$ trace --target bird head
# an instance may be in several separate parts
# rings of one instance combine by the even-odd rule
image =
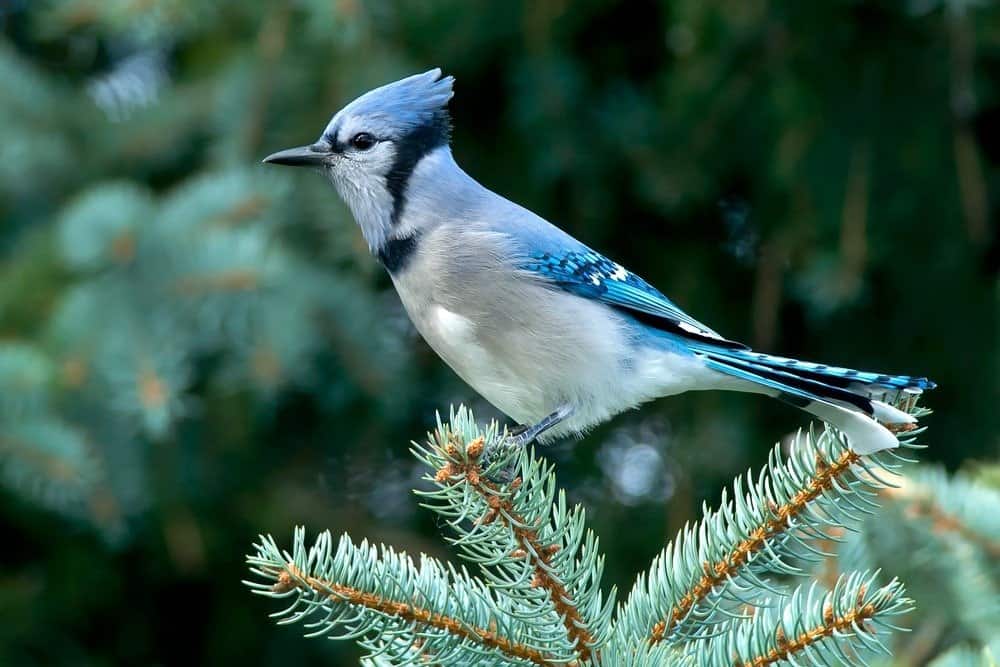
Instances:
[[[404,206],[409,178],[421,158],[449,142],[450,126],[447,104],[453,94],[453,76],[443,76],[439,68],[375,88],[355,99],[334,115],[318,140],[313,144],[280,151],[265,158],[264,163],[312,167],[325,173],[353,214],[372,250],[379,248],[391,234]]]

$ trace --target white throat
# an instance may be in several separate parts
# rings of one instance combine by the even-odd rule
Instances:
[[[393,205],[392,196],[383,185],[367,186],[351,179],[331,174],[331,180],[341,198],[347,205],[360,228],[370,251],[375,254],[385,245],[392,227],[391,220]]]
[[[428,152],[415,164],[406,182],[400,212],[394,223],[393,215],[397,202],[381,177],[374,184],[370,176],[361,177],[345,169],[341,172],[331,172],[330,177],[342,199],[346,202],[359,226],[371,252],[377,255],[390,240],[404,238],[425,230],[452,216],[467,203],[472,193],[482,189],[458,167],[453,158],[449,147],[445,145]]]

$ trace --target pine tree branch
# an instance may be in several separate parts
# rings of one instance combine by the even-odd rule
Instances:
[[[283,594],[298,588],[306,588],[334,603],[345,603],[365,608],[371,611],[447,632],[458,637],[502,652],[510,657],[527,661],[545,667],[561,664],[552,661],[543,653],[526,645],[514,642],[500,635],[494,630],[473,626],[457,618],[434,612],[401,600],[396,600],[366,592],[353,587],[306,575],[292,562],[288,562],[283,570],[276,573],[277,581],[271,588],[272,593]]]
[[[789,640],[785,635],[780,625],[775,632],[776,647],[764,654],[743,662],[743,667],[764,667],[774,664],[803,652],[812,645],[826,638],[858,628],[867,633],[864,622],[875,617],[878,608],[872,603],[864,604],[860,598],[856,606],[839,615],[835,615],[831,606],[824,606],[824,617],[822,623],[812,627]]]
[[[258,269],[240,268],[222,271],[209,275],[184,277],[176,281],[173,288],[176,293],[186,296],[195,296],[210,292],[248,292],[258,290],[262,278]]]
[[[220,214],[208,223],[217,227],[232,227],[260,216],[272,203],[270,199],[258,193],[254,193],[247,196],[240,201],[235,202],[231,209]]]
[[[530,586],[546,590],[558,614],[580,661],[589,661],[592,656],[591,646],[596,643],[572,596],[558,576],[552,564],[552,558],[560,549],[559,543],[542,541],[536,528],[515,510],[510,496],[521,487],[521,477],[515,478],[505,491],[487,479],[479,462],[486,442],[481,435],[465,447],[466,457],[460,457],[460,443],[453,432],[442,453],[449,461],[436,472],[435,479],[440,483],[466,483],[490,508],[476,522],[482,526],[498,520],[512,533],[519,547],[510,554],[514,558],[529,558],[535,572]]]
[[[692,653],[696,663],[708,667],[726,664],[741,667],[765,667],[777,664],[865,664],[861,657],[862,651],[888,653],[884,640],[891,631],[900,629],[892,624],[892,619],[912,610],[912,601],[905,597],[903,585],[896,578],[882,586],[876,586],[877,572],[841,575],[831,589],[825,593],[816,582],[798,587],[780,604],[758,607],[754,616],[727,622],[724,632],[699,644]]]
[[[940,533],[948,532],[956,534],[980,548],[991,558],[1000,558],[1000,541],[982,534],[955,514],[947,511],[935,500],[932,490],[912,480],[901,481],[900,487],[887,487],[881,491],[882,495],[896,502],[906,504],[907,513],[912,518],[920,518],[929,520],[933,531]]]
[[[855,525],[878,508],[877,490],[892,483],[881,477],[910,460],[898,449],[863,458],[851,452],[841,433],[826,426],[818,434],[799,432],[785,454],[777,445],[760,473],[737,477],[732,489],[724,489],[718,509],[705,508],[703,516],[694,526],[686,526],[654,560],[650,568],[638,578],[614,625],[626,629],[637,640],[675,645],[691,640],[702,641],[723,630],[728,619],[744,617],[748,608],[758,607],[767,597],[778,599],[786,595],[785,586],[770,579],[774,574],[799,575],[808,572],[801,565],[829,557],[817,547],[817,541],[824,539],[829,528]],[[901,443],[908,449],[919,431],[911,431]]]
[[[467,574],[423,555],[418,568],[407,555],[385,547],[377,548],[365,542],[355,546],[346,534],[336,544],[328,531],[320,534],[312,547],[306,548],[304,529],[297,528],[292,553],[280,550],[272,538],[262,536],[248,560],[252,572],[265,581],[244,581],[255,593],[276,598],[294,597],[292,605],[272,615],[282,623],[302,622],[311,630],[308,635],[358,639],[362,645],[400,664],[409,664],[431,653],[441,664],[465,664],[469,655],[476,655],[487,664],[528,664],[549,667],[564,666],[571,661],[566,652],[547,648],[560,645],[555,632],[534,632],[529,609]]]
[[[881,479],[880,472],[896,470],[904,457],[893,453],[864,458],[850,451],[839,432],[826,428],[817,436],[799,434],[787,457],[776,447],[757,479],[738,477],[731,492],[724,491],[721,506],[678,537],[639,578],[630,597],[612,623],[613,594],[605,599],[600,591],[601,558],[581,508],[568,511],[550,466],[526,450],[501,450],[504,462],[483,453],[505,442],[495,424],[480,429],[469,411],[461,408],[431,434],[426,445],[414,443],[413,452],[428,468],[433,488],[417,492],[455,533],[448,537],[464,558],[481,566],[477,577],[424,556],[418,568],[406,555],[342,538],[334,551],[329,533],[323,533],[308,550],[298,529],[292,555],[280,551],[270,538],[263,538],[249,562],[266,583],[249,583],[260,594],[295,598],[291,606],[275,614],[283,623],[309,619],[310,635],[357,639],[385,664],[521,664],[583,667],[598,664],[656,667],[663,664],[756,667],[808,659],[830,664],[855,664],[863,651],[888,652],[886,638],[895,627],[891,620],[913,607],[896,579],[879,588],[874,572],[844,574],[823,586],[816,581],[796,587],[770,582],[765,574],[808,574],[799,564],[830,557],[816,547],[817,540],[834,539],[837,530],[860,522],[853,512],[872,512],[879,489],[893,482]],[[515,463],[519,474],[511,483],[494,482],[490,475]],[[964,517],[969,508],[956,496],[941,502]]]
[[[879,565],[888,568],[908,582],[918,603],[915,615],[908,619],[915,632],[908,640],[895,645],[901,664],[925,664],[955,641],[966,643],[989,642],[1000,625],[1000,609],[997,605],[997,566],[1000,562],[1000,511],[1000,492],[961,473],[949,474],[940,467],[921,465],[905,468],[905,474],[892,479],[892,486],[879,492],[887,510],[866,520],[858,533],[847,536],[837,548],[842,572]]]
[[[847,472],[861,457],[850,450],[844,450],[832,463],[828,463],[821,452],[817,452],[816,472],[790,500],[780,506],[769,507],[773,518],[747,531],[749,536],[737,544],[728,555],[712,563],[706,562],[703,567],[704,573],[680,598],[670,611],[666,619],[654,625],[649,639],[653,642],[662,641],[670,628],[681,622],[697,604],[704,600],[715,588],[723,585],[751,560],[754,555],[762,551],[776,537],[794,527],[793,520],[801,515],[810,503],[832,488],[836,481]]]

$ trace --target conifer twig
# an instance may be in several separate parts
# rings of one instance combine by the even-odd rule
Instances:
[[[528,521],[517,513],[510,499],[510,494],[517,491],[521,484],[520,478],[513,479],[506,492],[487,479],[479,462],[485,445],[482,435],[465,446],[466,462],[458,456],[460,443],[453,433],[451,439],[441,453],[447,457],[448,463],[437,471],[436,480],[440,482],[462,480],[482,498],[489,508],[486,514],[479,518],[479,524],[487,524],[499,520],[514,536],[519,546],[512,556],[530,559],[534,570],[534,576],[531,583],[532,587],[546,590],[562,622],[571,643],[575,644],[578,657],[582,661],[589,661],[591,657],[591,647],[595,642],[572,597],[551,566],[552,557],[560,548],[560,544],[543,542],[536,528],[530,527]]]
[[[878,611],[873,603],[863,604],[860,599],[855,607],[840,615],[835,615],[830,605],[824,606],[824,618],[822,623],[812,627],[792,638],[786,638],[780,625],[777,630],[775,636],[777,646],[771,649],[765,654],[757,656],[742,663],[743,667],[767,667],[804,651],[809,647],[822,639],[857,628],[867,632],[864,622],[874,617]]]
[[[796,587],[782,604],[760,607],[753,616],[727,621],[723,632],[698,645],[694,661],[701,666],[732,665],[736,667],[767,667],[778,664],[864,664],[858,653],[863,650],[889,654],[884,641],[892,631],[899,630],[893,619],[912,610],[914,602],[906,597],[903,585],[896,578],[881,586],[877,585],[878,571],[842,574],[827,592],[816,582]]]
[[[305,529],[296,528],[292,552],[280,550],[272,538],[262,536],[254,554],[248,557],[252,572],[264,581],[244,581],[255,593],[278,599],[292,598],[292,605],[272,615],[282,623],[302,622],[310,631],[308,635],[359,639],[362,645],[407,664],[430,651],[444,664],[455,664],[456,656],[490,656],[489,664],[529,664],[544,667],[564,666],[571,661],[565,651],[549,650],[548,638],[556,633],[532,634],[529,620],[512,617],[515,609],[501,593],[492,591],[482,582],[428,557],[421,557],[419,568],[406,554],[364,542],[356,546],[346,534],[336,542],[327,530],[319,535],[312,547],[305,547]]]
[[[947,511],[936,502],[931,491],[913,480],[907,480],[898,487],[888,487],[882,490],[882,495],[896,502],[905,503],[907,512],[911,517],[928,519],[933,530],[938,533],[945,532],[954,533],[980,548],[992,558],[1000,558],[1000,542],[980,533],[956,515]]]
[[[275,574],[277,580],[270,590],[278,594],[285,593],[297,588],[306,588],[334,603],[346,603],[362,607],[372,611],[437,629],[502,652],[511,657],[528,661],[537,665],[548,666],[557,664],[540,651],[520,643],[514,642],[502,636],[496,630],[473,626],[458,619],[406,602],[366,592],[353,587],[306,575],[292,562],[288,562],[283,570]]]
[[[799,516],[808,505],[832,487],[838,478],[846,473],[861,457],[851,450],[844,450],[832,463],[828,463],[821,453],[817,451],[816,472],[801,489],[787,502],[771,508],[772,518],[747,532],[748,537],[740,542],[724,557],[713,563],[703,563],[703,576],[689,588],[669,612],[667,618],[653,626],[650,638],[653,643],[664,639],[669,629],[684,619],[696,605],[707,597],[712,590],[729,580],[774,538],[792,528],[792,520]]]
[[[210,292],[247,292],[259,289],[261,278],[258,271],[254,269],[237,268],[218,272],[210,275],[185,277],[176,281],[174,288],[176,293],[186,296],[195,296]]]
[[[659,667],[663,665],[762,667],[804,659],[830,664],[852,664],[864,651],[887,654],[897,618],[914,607],[897,579],[880,586],[878,571],[850,572],[822,585],[817,580],[798,586],[768,583],[764,573],[809,573],[798,563],[830,557],[814,545],[831,530],[861,521],[850,512],[873,512],[876,490],[891,483],[878,475],[899,467],[888,457],[865,458],[851,452],[837,431],[801,435],[787,457],[777,447],[756,479],[737,478],[730,496],[727,488],[719,510],[707,510],[703,520],[677,537],[638,579],[631,595],[614,618],[615,591],[605,598],[600,590],[602,567],[596,537],[586,529],[583,509],[568,510],[550,466],[529,451],[510,450],[503,460],[484,465],[483,450],[504,442],[495,423],[482,430],[467,409],[460,408],[411,451],[429,468],[424,478],[433,488],[416,491],[453,532],[448,538],[463,558],[481,567],[477,575],[422,554],[419,566],[406,554],[342,536],[336,546],[327,530],[307,549],[302,528],[296,530],[292,552],[281,551],[271,537],[262,537],[248,563],[261,581],[246,582],[258,594],[291,600],[290,606],[274,614],[279,623],[303,622],[309,635],[358,640],[378,664],[509,665]],[[519,473],[511,483],[495,482],[487,475],[515,464]],[[942,501],[945,507],[963,514],[964,505]]]

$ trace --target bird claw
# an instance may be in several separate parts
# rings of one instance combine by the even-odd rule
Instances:
[[[506,465],[500,466],[495,469],[490,471],[486,476],[490,481],[496,484],[505,485],[510,483],[516,478],[517,474],[518,465],[516,457],[511,457]],[[501,447],[506,447],[506,445],[501,445]]]
[[[489,470],[500,458],[509,458],[508,463],[487,475],[489,479],[497,483],[506,484],[514,479],[518,463],[518,458],[512,454],[517,451],[522,451],[536,441],[538,437],[567,418],[574,411],[568,406],[563,406],[533,425],[517,425],[507,431],[504,439],[498,443],[483,455],[483,470]]]
[[[487,478],[494,483],[503,484],[508,484],[515,478],[519,462],[516,453],[525,450],[533,438],[527,438],[529,427],[519,426],[508,432],[503,439],[483,453],[482,468],[488,471]],[[505,464],[496,468],[496,463],[504,459],[508,460]]]
[[[505,458],[509,459],[506,464],[489,473],[487,477],[492,481],[499,484],[508,484],[516,477],[519,464],[519,460],[515,453],[525,451],[534,441],[539,433],[532,434],[532,427],[519,425],[513,430],[507,432],[507,436],[493,448],[491,452],[487,452],[484,456],[484,468],[488,469],[495,461]]]

